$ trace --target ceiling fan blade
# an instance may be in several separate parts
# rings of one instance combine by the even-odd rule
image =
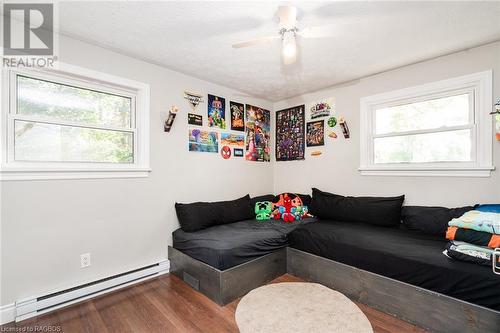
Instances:
[[[234,48],[241,48],[248,47],[256,45],[268,43],[274,40],[282,38],[279,36],[266,36],[268,37],[263,37],[249,40],[232,44],[233,49]]]
[[[277,14],[279,19],[280,27],[280,28],[291,29],[295,27],[296,26],[297,18],[297,8],[292,6],[280,6],[279,5]]]
[[[334,25],[323,25],[325,26],[320,26],[308,27],[301,29],[296,34],[304,38],[324,38],[333,37],[337,35],[338,33],[338,26]]]

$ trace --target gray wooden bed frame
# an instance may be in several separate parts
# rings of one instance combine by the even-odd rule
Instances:
[[[225,305],[252,290],[286,273],[294,275],[307,281],[316,282],[341,292],[351,299],[372,307],[433,332],[475,332],[479,333],[498,332],[500,327],[500,312],[389,278],[289,247],[222,271],[193,258],[169,246],[170,272],[220,305]]]

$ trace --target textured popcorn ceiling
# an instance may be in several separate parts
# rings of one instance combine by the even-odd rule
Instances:
[[[290,68],[283,68],[280,59],[280,41],[243,49],[232,49],[231,43],[277,33],[276,10],[280,2],[268,1],[262,2],[87,2],[60,2],[60,29],[64,34],[197,77],[236,89],[254,96],[276,101],[352,80],[372,74],[500,39],[500,2],[292,2],[299,10],[299,28],[326,24],[333,37],[298,41],[300,50],[300,63]]]

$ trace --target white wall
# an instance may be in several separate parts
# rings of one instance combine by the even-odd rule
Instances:
[[[305,161],[276,162],[274,168],[275,193],[289,191],[293,192],[309,193],[312,186],[323,190],[346,195],[395,195],[406,194],[406,204],[439,205],[449,206],[500,201],[500,182],[499,171],[494,171],[491,178],[402,177],[361,176],[357,169],[360,163],[359,120],[361,97],[390,91],[486,70],[493,69],[494,81],[494,95],[495,101],[500,98],[500,42],[492,44],[383,73],[341,86],[326,89],[275,103],[274,110],[279,110],[288,107],[308,103],[326,97],[336,97],[336,115],[344,115],[350,128],[351,138],[345,141],[340,130],[337,126],[336,131],[340,138],[334,140],[325,136],[325,145],[322,156],[311,157],[310,152],[317,149],[307,148]],[[494,165],[498,167],[500,163],[500,143],[495,141],[493,145],[494,153]]]
[[[167,245],[171,243],[171,232],[178,227],[174,206],[175,201],[183,202],[233,199],[247,194],[258,195],[273,192],[272,163],[249,162],[240,157],[223,160],[219,154],[187,152],[187,114],[190,109],[183,97],[183,91],[188,90],[205,94],[210,93],[225,97],[228,104],[230,99],[272,109],[272,102],[250,98],[236,91],[187,76],[68,38],[61,38],[60,43],[60,61],[147,83],[151,89],[151,173],[149,178],[138,179],[28,181],[1,182],[1,253],[2,257],[1,304],[7,304],[23,298],[108,276],[156,262],[167,257]],[[164,133],[161,114],[169,109],[172,104],[181,108],[170,133]],[[80,254],[87,252],[92,254],[92,266],[80,269]],[[206,101],[198,111],[206,119]]]
[[[28,181],[1,182],[1,305],[7,304],[23,298],[101,278],[155,262],[167,257],[167,245],[171,243],[171,232],[178,227],[174,209],[174,201],[219,200],[231,199],[248,193],[254,195],[283,191],[308,192],[312,186],[342,194],[365,195],[389,195],[405,193],[409,204],[458,205],[479,202],[498,202],[500,198],[500,184],[497,170],[491,178],[421,178],[360,176],[357,170],[359,163],[359,99],[365,96],[489,69],[494,69],[494,97],[500,99],[500,43],[490,45],[377,75],[348,85],[327,89],[277,103],[246,97],[235,91],[74,40],[61,38],[61,61],[148,83],[151,88],[151,172],[150,178],[138,179]],[[351,132],[351,139],[345,140],[341,137],[334,141],[326,138],[328,145],[320,158],[306,157],[305,161],[271,163],[247,162],[241,159],[224,160],[217,154],[187,152],[187,115],[189,108],[182,95],[185,89],[205,94],[210,93],[276,110],[328,96],[336,97],[338,114],[346,116]],[[173,104],[182,108],[170,133],[163,133],[161,116]],[[81,270],[79,256],[86,252],[92,252],[92,266]],[[500,163],[500,143],[494,142],[495,166]],[[199,108],[206,121],[206,103]]]

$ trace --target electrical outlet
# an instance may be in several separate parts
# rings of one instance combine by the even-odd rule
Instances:
[[[83,253],[85,254],[81,254],[81,268],[87,267],[91,265],[91,257],[90,253]]]

